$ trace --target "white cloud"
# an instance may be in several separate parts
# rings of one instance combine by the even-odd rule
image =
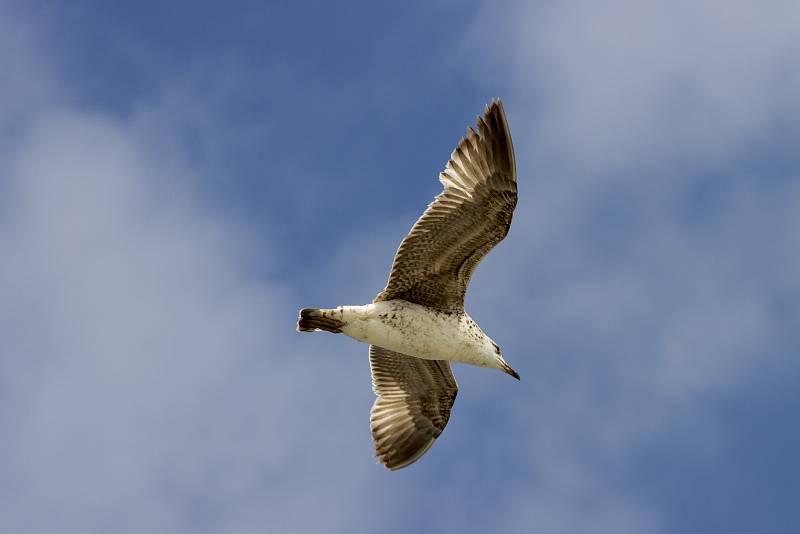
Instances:
[[[155,119],[146,105],[127,120],[65,103],[53,94],[47,62],[37,56],[36,39],[30,35],[1,54],[14,59],[16,76],[35,87],[36,100],[23,88],[2,92],[0,110],[15,109],[13,117],[3,115],[3,213],[0,222],[0,414],[3,492],[0,509],[5,529],[21,532],[154,532],[205,531],[250,532],[268,525],[305,531],[340,527],[359,511],[351,495],[373,469],[364,412],[334,421],[318,409],[319,403],[341,402],[361,405],[370,395],[364,359],[342,366],[335,346],[308,343],[320,353],[306,354],[294,341],[295,306],[286,287],[260,279],[253,266],[254,256],[269,258],[270,247],[230,220],[197,189],[205,170],[190,162],[178,145],[158,145],[169,125]],[[323,496],[327,504],[316,514],[307,514],[305,499]],[[320,455],[316,434],[322,434],[330,454]],[[24,18],[2,23],[3,27],[25,28]],[[342,387],[350,374],[364,389]],[[317,481],[322,464],[330,476]],[[350,443],[360,437],[362,448]],[[306,373],[314,365],[320,374]],[[362,374],[351,373],[360,364]]]
[[[5,454],[5,478],[14,490],[11,498],[4,500],[4,519],[14,530],[47,531],[58,525],[67,531],[138,530],[156,525],[170,531],[181,524],[180,507],[168,502],[170,486],[183,484],[198,463],[220,464],[231,453],[266,468],[288,454],[286,441],[272,441],[259,423],[282,420],[279,414],[246,409],[256,400],[246,388],[232,396],[226,381],[241,377],[246,362],[259,356],[274,361],[274,355],[258,353],[275,339],[280,293],[238,270],[237,263],[249,242],[210,214],[197,211],[182,184],[190,170],[151,160],[137,145],[126,126],[110,118],[70,110],[43,116],[27,131],[6,174],[13,186],[13,214],[5,220],[0,235],[2,255],[3,389],[11,408],[3,414],[4,427],[13,429]],[[232,425],[218,404],[242,403],[249,425]],[[274,368],[260,367],[276,388],[281,382]],[[241,446],[258,440],[270,447]],[[194,440],[207,442],[198,451]]]
[[[510,362],[541,392],[519,421],[531,434],[519,442],[518,460],[541,477],[512,501],[504,527],[528,525],[542,517],[554,522],[544,531],[581,532],[659,531],[669,524],[667,504],[643,500],[623,476],[606,475],[636,469],[637,452],[658,441],[687,442],[697,455],[712,454],[725,446],[711,400],[746,383],[768,354],[787,352],[780,340],[789,333],[774,309],[774,294],[796,302],[798,211],[797,171],[778,160],[755,173],[743,163],[768,158],[763,148],[783,132],[800,130],[800,107],[797,103],[800,66],[800,9],[795,2],[619,2],[520,2],[505,10],[487,2],[463,48],[477,79],[505,98],[518,154],[521,199],[509,239],[481,266],[471,289],[472,307],[497,311],[514,302],[511,314],[524,317],[525,328],[513,328],[506,313],[479,319],[490,333],[498,329]],[[694,428],[692,435],[677,435],[678,428]]]
[[[800,87],[800,76],[794,68],[800,45],[794,37],[800,24],[800,7],[790,1],[728,3],[723,1],[685,2],[615,0],[599,6],[591,1],[571,2],[568,6],[558,2],[518,3],[508,11],[488,6],[477,30],[485,38],[470,45],[485,46],[505,66],[514,82],[513,98],[537,107],[532,121],[519,121],[522,128],[530,128],[540,154],[565,156],[581,173],[620,172],[634,166],[654,171],[673,160],[709,165],[725,159],[732,150],[749,141],[774,120],[797,120],[800,109],[795,97]],[[485,78],[485,65],[477,62]]]

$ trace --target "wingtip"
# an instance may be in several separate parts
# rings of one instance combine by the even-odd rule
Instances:
[[[375,456],[377,464],[381,465],[388,470],[394,472],[410,466],[419,460],[431,447],[436,440],[436,437],[433,437],[423,446],[409,456],[404,458],[399,459],[392,457],[393,455],[388,451],[379,451],[376,447],[376,452]]]
[[[501,110],[503,109],[503,105],[501,97],[493,97],[487,105],[486,105],[484,114],[487,114],[494,109],[497,108]]]
[[[492,99],[489,105],[487,105],[484,113],[485,121],[489,124],[497,125],[496,127],[503,130],[504,136],[507,141],[507,146],[509,162],[509,171],[515,178],[516,174],[516,162],[510,130],[501,97],[497,97]]]

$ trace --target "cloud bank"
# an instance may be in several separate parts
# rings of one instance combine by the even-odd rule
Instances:
[[[668,502],[645,499],[652,481],[630,470],[653,471],[632,459],[657,448],[662,439],[689,450],[687,457],[709,458],[725,454],[727,430],[715,414],[728,393],[767,381],[776,368],[795,367],[791,354],[797,338],[790,323],[796,319],[797,287],[800,195],[798,162],[783,140],[800,132],[798,95],[800,46],[795,38],[800,12],[795,3],[649,2],[617,1],[608,3],[517,3],[507,12],[487,3],[461,50],[475,60],[475,79],[495,92],[506,83],[511,89],[510,119],[519,157],[521,201],[509,241],[478,273],[472,294],[482,308],[501,309],[510,301],[533,317],[522,331],[506,329],[502,335],[531,356],[541,400],[525,417],[532,431],[518,454],[546,479],[517,494],[502,526],[509,527],[552,521],[543,531],[647,532],[685,528]],[[503,331],[505,317],[494,320]]]
[[[3,497],[0,501],[4,529],[20,532],[180,532],[250,532],[265,525],[280,529],[316,530],[321,519],[305,513],[304,499],[315,497],[310,489],[320,462],[330,463],[330,457],[308,460],[311,437],[294,418],[301,410],[310,432],[330,433],[325,442],[348,458],[344,441],[359,432],[340,420],[334,429],[314,407],[334,393],[322,374],[302,380],[315,357],[290,348],[294,311],[285,286],[264,281],[259,265],[270,265],[270,247],[228,217],[199,189],[205,170],[194,165],[177,143],[160,147],[152,141],[166,137],[169,125],[151,119],[160,102],[143,105],[136,115],[123,118],[69,102],[54,84],[55,75],[37,45],[35,25],[22,18],[4,23],[3,63],[13,65],[13,83],[2,92],[3,164],[3,214],[0,223],[0,324],[0,370]],[[345,497],[360,474],[350,471],[348,480],[327,479],[312,486],[325,495],[334,489]],[[351,512],[344,503],[327,511],[324,521],[334,527]],[[334,380],[340,371],[329,361],[318,368]],[[361,450],[352,452],[369,459],[368,439]]]

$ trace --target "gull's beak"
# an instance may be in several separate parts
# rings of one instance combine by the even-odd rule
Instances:
[[[518,373],[512,368],[501,358],[500,361],[501,370],[515,378],[515,379],[520,380],[520,377]]]

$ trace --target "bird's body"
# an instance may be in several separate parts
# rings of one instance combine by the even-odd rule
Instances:
[[[371,304],[327,309],[307,308],[300,311],[297,329],[303,332],[324,331],[344,334],[371,345],[369,352],[374,391],[378,396],[371,413],[371,427],[378,459],[389,469],[402,468],[412,463],[425,453],[447,424],[458,389],[450,368],[450,361],[500,369],[519,380],[519,376],[505,361],[497,344],[485,334],[464,310],[464,298],[471,275],[481,260],[507,234],[517,200],[515,157],[506,118],[500,101],[494,101],[487,107],[483,118],[478,118],[478,132],[470,128],[455,150],[440,177],[444,190],[428,207],[401,244],[395,257],[387,286]]]
[[[446,312],[398,299],[358,306],[341,306],[335,309],[309,311],[324,317],[342,322],[339,329],[346,335],[359,341],[375,345],[410,356],[430,360],[446,360],[486,367],[498,367],[497,346],[478,326],[466,312]]]

